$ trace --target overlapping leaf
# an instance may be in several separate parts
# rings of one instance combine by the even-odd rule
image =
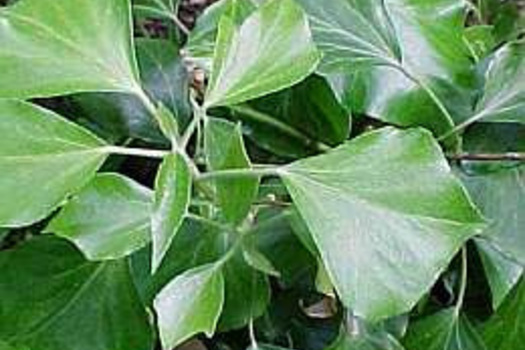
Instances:
[[[169,248],[171,243],[181,226],[188,209],[190,200],[192,183],[190,171],[185,159],[180,154],[171,154],[166,156],[159,170],[155,183],[155,189],[154,202],[151,220],[152,239],[153,243],[152,264],[152,270],[156,271]]]
[[[120,175],[107,173],[98,175],[75,197],[64,208],[52,221],[46,230],[70,240],[91,260],[117,259],[128,255],[144,246],[151,240],[150,225],[150,213],[152,201],[152,191],[142,186],[130,179]]]
[[[338,89],[342,98],[347,99],[353,110],[389,122],[408,126],[418,125],[427,127],[438,133],[444,133],[453,127],[451,116],[461,120],[470,112],[471,95],[467,92],[474,87],[474,77],[472,63],[463,36],[464,1],[456,0],[428,0],[415,2],[407,0],[371,0],[336,0],[324,3],[321,7],[316,0],[299,0],[310,17],[315,39],[324,54],[321,68],[324,73],[338,76]]]
[[[453,177],[438,146],[428,133],[420,130],[399,131],[391,128],[385,128],[362,136],[324,155],[299,161],[280,170],[281,174],[298,209],[308,226],[342,301],[358,315],[370,320],[376,320],[408,311],[429,288],[463,243],[469,238],[481,232],[484,227],[483,221],[458,181]]]
[[[406,350],[446,350],[453,349],[476,350],[487,350],[481,337],[465,315],[458,315],[456,308],[449,308],[415,322],[410,328],[404,341]]]
[[[39,237],[14,250],[0,253],[0,267],[2,271],[0,278],[0,297],[2,304],[0,311],[0,338],[14,345],[15,349],[26,348],[44,350],[69,349],[73,350],[152,349],[153,344],[151,331],[147,315],[141,304],[130,276],[127,262],[122,260],[112,262],[98,263],[86,262],[80,253],[69,245],[66,241],[51,237]]]
[[[27,225],[42,219],[65,200],[67,196],[76,191],[90,180],[107,156],[104,142],[91,133],[50,111],[28,103],[14,100],[0,100],[0,174],[0,197],[2,201],[0,208],[0,225],[12,227]]]
[[[73,0],[58,2],[54,0],[24,0],[0,10],[0,69],[3,73],[0,79],[0,97],[22,98],[45,97],[83,91],[109,91],[132,92],[136,91],[138,76],[132,39],[131,15],[129,0]]]
[[[224,120],[209,118],[206,125],[205,140],[206,156],[208,165],[211,171],[233,169],[247,169],[251,168],[251,164],[245,149],[240,126]],[[259,179],[255,178],[249,178],[245,179],[226,179],[214,181],[217,193],[218,203],[223,212],[225,218],[234,224],[240,223],[246,216],[257,193]]]
[[[221,18],[214,56],[212,73],[206,96],[206,106],[230,105],[240,103],[290,86],[302,80],[314,70],[319,60],[319,54],[312,39],[306,16],[300,7],[292,0],[270,0],[262,5],[238,28],[234,19],[227,15]]]

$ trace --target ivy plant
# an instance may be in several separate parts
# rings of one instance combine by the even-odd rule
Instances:
[[[0,350],[145,350],[195,347],[207,349],[314,350],[518,350],[525,341],[525,81],[524,19],[520,5],[492,0],[222,0],[212,3],[190,29],[179,16],[179,0],[18,0],[0,8]],[[162,29],[151,31],[151,20]]]

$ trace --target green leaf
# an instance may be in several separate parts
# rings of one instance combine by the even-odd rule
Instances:
[[[89,132],[52,112],[26,102],[11,100],[0,100],[0,171],[0,198],[9,198],[9,205],[0,205],[0,226],[14,227],[27,225],[43,219],[61,204],[66,198],[84,185],[92,178],[107,156],[104,142]]]
[[[38,1],[24,0],[8,7],[0,9],[0,46],[2,50],[0,54],[0,69],[3,73],[0,79],[0,96],[6,98],[28,98],[52,96],[84,91],[116,91],[132,93],[137,90],[138,72],[133,47],[130,8],[129,0],[73,0],[58,3],[53,0],[42,0]]]
[[[522,278],[519,284],[514,288],[513,292],[509,295],[496,314],[493,315],[483,329],[483,336],[489,350],[513,350],[521,348],[525,341],[525,322],[523,322],[525,315],[525,280]]]
[[[498,309],[505,298],[512,289],[518,282],[524,271],[523,266],[510,259],[502,253],[496,249],[494,245],[482,239],[476,239],[476,243],[492,294],[492,306],[494,310]]]
[[[485,74],[485,86],[483,96],[477,105],[474,115],[465,122],[469,124],[480,120],[493,121],[511,121],[525,123],[525,42],[516,42],[507,45],[498,50],[490,64]]]
[[[362,136],[324,155],[299,161],[281,169],[281,175],[298,209],[308,226],[334,284],[344,304],[359,316],[369,320],[381,319],[408,311],[431,286],[466,240],[478,233],[486,226],[458,181],[454,178],[438,146],[429,133],[418,129],[403,131],[386,128]]]
[[[221,312],[224,300],[224,282],[220,266],[212,264],[189,270],[172,281],[156,296],[154,306],[157,313],[160,336],[164,349],[171,349],[198,333],[205,332],[209,338],[213,335]]]
[[[253,345],[248,348],[248,350],[290,350],[292,349],[280,347],[275,345],[259,343],[257,343],[256,346],[253,346]]]
[[[465,118],[470,111],[472,97],[469,92],[475,87],[474,70],[463,35],[464,29],[465,2],[460,0],[425,0],[421,1],[399,0],[385,1],[335,0],[321,4],[315,0],[299,0],[310,17],[315,40],[324,55],[320,71],[331,76],[338,75],[340,95],[349,100],[352,110],[387,122],[405,126],[424,126],[439,134],[449,131],[453,126],[452,118],[460,120]],[[435,95],[443,106],[439,106],[431,95]]]
[[[257,249],[255,240],[251,240],[251,242],[244,244],[243,249],[243,256],[246,263],[253,268],[268,275],[276,277],[280,277],[280,273],[275,268],[272,263],[262,252]]]
[[[181,128],[187,123],[191,114],[191,110],[189,102],[189,80],[187,70],[179,54],[177,46],[167,40],[139,38],[136,42],[136,48],[142,83],[149,96],[172,112]],[[118,93],[85,93],[72,96],[73,106],[79,110],[79,114],[85,118],[98,129],[102,130],[106,136],[118,140],[130,138],[139,138],[149,142],[160,143],[165,142],[155,122],[141,101],[135,96]]]
[[[320,143],[336,146],[347,139],[350,132],[351,120],[350,113],[341,106],[326,79],[317,75],[312,75],[300,83],[290,88],[253,101],[248,105],[240,105],[231,107],[234,118],[242,120],[244,127],[250,131],[247,135],[258,145],[276,154],[294,159],[300,157],[310,155],[321,148]]]
[[[214,58],[212,73],[205,100],[205,106],[234,105],[288,87],[302,80],[314,70],[319,60],[319,54],[311,37],[306,16],[298,5],[292,0],[269,0],[262,5],[238,28],[234,20],[227,15],[222,17],[219,29]]]
[[[246,17],[256,9],[256,5],[253,0],[224,0],[215,2],[205,9],[204,13],[198,17],[196,23],[189,36],[184,49],[192,59],[200,66],[206,70],[211,71],[217,33],[221,17],[226,14],[242,22]]]
[[[100,263],[86,262],[80,253],[63,240],[45,236],[36,238],[16,249],[0,253],[0,297],[2,304],[0,315],[2,322],[0,329],[0,338],[12,344],[15,348],[26,346],[34,349],[45,350],[67,349],[78,350],[139,349],[152,349],[152,334],[146,313],[139,299],[130,276],[127,262],[123,260]],[[111,336],[107,337],[110,329]]]
[[[479,350],[492,349],[485,346],[482,339],[475,329],[464,315],[458,315],[456,308],[449,308],[419,320],[409,327],[407,335],[403,342],[407,350],[447,350],[452,349]]]
[[[474,56],[478,61],[485,58],[493,51],[496,46],[496,41],[493,34],[494,27],[489,25],[475,25],[477,26],[472,26],[465,29],[465,38],[470,49]]]
[[[219,330],[224,331],[239,329],[247,325],[250,321],[263,315],[270,301],[270,287],[267,277],[247,264],[244,259],[240,250],[223,266],[223,271],[225,282],[225,297],[223,309],[219,324]]]
[[[525,211],[525,166],[515,166],[506,169],[504,168],[494,172],[485,174],[462,174],[462,180],[482,212],[489,220],[490,224],[485,232],[486,238],[494,244],[497,249],[502,251],[511,258],[525,266],[525,238],[522,236],[525,228],[525,216],[517,214]]]
[[[248,169],[252,167],[244,145],[240,123],[236,125],[225,120],[211,118],[207,118],[205,129],[205,142],[206,158],[209,169],[213,171],[232,169]],[[233,224],[238,224],[245,219],[257,194],[259,179],[255,178],[236,179],[224,179],[214,181],[217,194],[217,200],[225,218]]]
[[[338,337],[326,350],[404,350],[403,346],[397,341],[395,337],[383,330],[374,328],[363,324],[359,324],[357,329],[349,331],[342,329]]]
[[[152,195],[151,191],[130,179],[121,175],[107,173],[98,175],[72,199],[68,203],[46,228],[47,232],[54,233],[73,242],[83,253],[90,260],[118,259],[124,257],[145,246],[151,240],[150,225],[150,213],[152,201]]]
[[[155,191],[153,208],[151,220],[152,239],[153,243],[152,264],[152,271],[156,271],[170,246],[173,239],[179,230],[184,218],[187,213],[191,197],[191,186],[192,188],[191,173],[185,160],[180,154],[171,154],[166,156],[159,170],[155,183]]]

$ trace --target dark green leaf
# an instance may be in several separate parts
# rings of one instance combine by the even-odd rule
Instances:
[[[409,329],[406,337],[403,342],[407,350],[450,350],[454,349],[475,350],[487,350],[480,336],[465,316],[458,314],[456,308],[449,308],[415,322]]]
[[[37,1],[23,0],[9,7],[0,9],[0,46],[2,50],[0,54],[0,69],[3,73],[0,82],[0,96],[11,98],[27,98],[51,96],[83,91],[116,91],[132,93],[137,91],[138,73],[133,47],[130,8],[129,0],[73,0],[58,3],[54,0],[43,0]]]
[[[137,38],[137,54],[142,83],[147,93],[173,113],[181,127],[186,124],[191,113],[189,102],[188,75],[187,71],[178,52],[177,46],[166,40]],[[129,137],[138,138],[157,143],[164,141],[152,117],[142,104],[140,100],[134,96],[115,93],[90,93],[73,95],[74,104],[78,107],[83,116],[107,133],[109,137],[124,139]]]
[[[2,272],[0,279],[0,297],[2,304],[0,311],[0,338],[16,346],[27,346],[33,349],[44,350],[70,349],[74,350],[143,349],[152,349],[152,335],[146,313],[141,304],[129,274],[127,262],[122,260],[112,262],[96,263],[86,262],[79,253],[65,241],[50,237],[38,237],[16,249],[0,253],[0,268]],[[109,329],[112,335],[107,337]]]
[[[179,230],[184,218],[187,213],[191,197],[191,189],[192,185],[191,174],[185,159],[180,154],[171,154],[166,156],[159,170],[155,183],[155,192],[153,208],[151,220],[151,226],[153,246],[152,261],[152,271],[156,271],[169,248],[173,239]]]
[[[252,167],[245,149],[240,124],[235,125],[227,121],[208,117],[205,128],[205,144],[207,163],[210,170],[214,171],[232,169],[247,169]],[[255,178],[246,178],[244,179],[226,179],[214,181],[215,186],[217,193],[218,204],[222,210],[224,217],[233,224],[238,224],[245,219],[250,209],[258,189],[259,179]]]
[[[220,319],[219,326],[220,331],[224,331],[241,328],[247,325],[251,320],[259,317],[265,312],[270,300],[270,288],[268,280],[266,276],[249,266],[244,260],[241,252],[237,252],[223,267],[223,271],[225,282],[225,296],[223,312]]]
[[[324,155],[296,162],[280,171],[293,199],[310,230],[336,288],[345,305],[355,311],[356,315],[373,321],[410,310],[434,282],[466,240],[482,231],[485,224],[458,181],[453,176],[437,144],[428,133],[417,129],[405,131],[386,128],[365,135]]]
[[[477,205],[478,205],[482,212],[489,220],[490,224],[485,232],[486,238],[490,241],[500,250],[522,265],[525,265],[525,238],[522,236],[525,228],[525,216],[517,214],[525,211],[525,167],[521,166],[517,166],[506,169],[504,168],[498,171],[486,174],[463,174],[462,178]]]
[[[495,248],[493,244],[483,239],[477,239],[476,243],[492,294],[492,306],[494,310],[497,310],[508,294],[517,283],[522,275],[524,270],[523,266],[510,259]]]
[[[88,259],[93,260],[116,259],[126,256],[146,245],[151,240],[150,225],[150,212],[152,201],[152,195],[151,191],[130,179],[120,175],[107,173],[98,175],[72,199],[52,221],[45,230],[70,240],[79,248]]]
[[[521,348],[525,341],[525,322],[523,321],[525,317],[525,281],[523,278],[520,282],[514,289],[512,293],[510,294],[497,312],[488,322],[484,327],[483,336],[486,342],[488,349],[493,350],[513,350]]]
[[[14,100],[0,100],[0,161],[0,198],[9,199],[9,204],[0,206],[0,225],[11,227],[28,225],[44,218],[62,203],[66,198],[84,185],[92,178],[107,156],[104,142],[89,132],[52,112],[28,103]]]
[[[206,95],[206,106],[234,105],[288,87],[302,80],[314,70],[319,60],[319,54],[312,40],[306,17],[301,8],[292,0],[269,0],[262,5],[238,28],[234,20],[228,15],[223,16],[220,24],[214,57],[212,74]]]
[[[157,313],[160,336],[164,349],[171,349],[197,333],[204,332],[211,338],[215,330],[224,301],[224,281],[220,266],[212,264],[189,270],[172,281],[156,296],[154,303],[155,309]]]

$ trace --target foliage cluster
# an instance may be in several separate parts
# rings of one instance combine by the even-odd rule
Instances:
[[[212,349],[393,350],[519,350],[525,343],[525,217],[525,46],[519,2],[492,0],[287,0],[222,0],[209,7],[190,32],[177,17],[178,0],[19,0],[0,9],[0,350],[123,350],[172,349],[188,342]],[[151,37],[143,21],[152,18],[160,21],[162,32]]]

